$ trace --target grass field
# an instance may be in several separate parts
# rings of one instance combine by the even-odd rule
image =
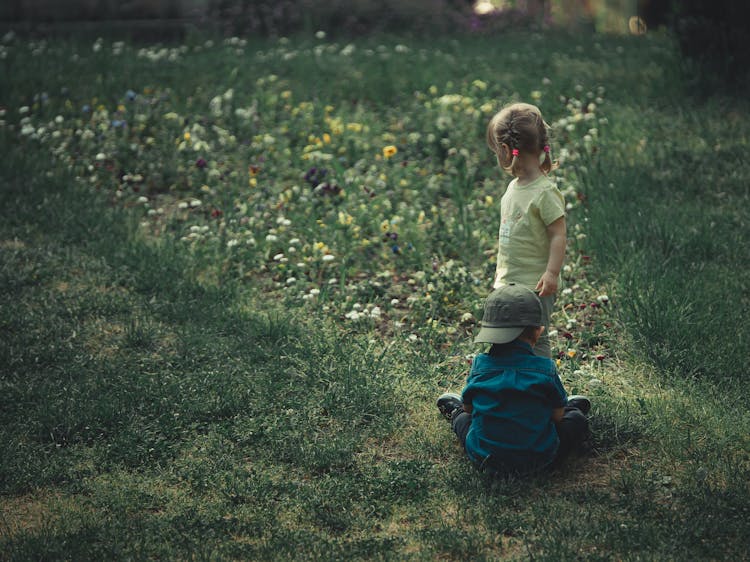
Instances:
[[[339,42],[316,37],[261,41],[191,39],[181,46],[26,41],[6,36],[1,48],[0,141],[4,160],[0,168],[0,559],[408,559],[576,559],[743,560],[748,558],[750,447],[745,370],[748,360],[748,181],[745,158],[750,130],[746,101],[721,98],[693,101],[683,84],[685,69],[668,38],[508,34],[501,37],[458,37],[427,41],[388,37]],[[500,105],[512,100],[535,100],[554,129],[553,152],[561,164],[554,175],[568,202],[569,246],[563,285],[551,332],[562,379],[570,392],[591,395],[594,449],[545,477],[493,480],[471,468],[433,402],[441,392],[461,389],[471,355],[482,350],[470,342],[492,277],[500,199],[506,181],[483,144],[485,122]]]

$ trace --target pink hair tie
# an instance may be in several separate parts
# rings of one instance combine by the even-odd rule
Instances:
[[[549,153],[550,151],[550,147],[549,145],[545,145],[543,148],[543,150],[545,153]]]
[[[517,157],[519,154],[519,150],[517,149],[513,149],[512,151],[512,155],[515,157]]]

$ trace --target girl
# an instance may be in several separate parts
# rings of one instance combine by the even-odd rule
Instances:
[[[544,326],[548,326],[557,290],[566,247],[565,203],[561,193],[547,176],[553,168],[548,137],[549,128],[537,107],[526,103],[515,103],[505,107],[490,120],[487,130],[488,147],[495,153],[499,166],[514,176],[501,200],[501,220],[496,270],[493,289],[515,282],[536,291],[542,302],[544,313]],[[533,351],[538,355],[551,356],[549,337],[545,332],[535,346]]]

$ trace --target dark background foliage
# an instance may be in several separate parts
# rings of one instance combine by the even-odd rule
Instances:
[[[651,28],[664,25],[669,27],[675,34],[683,54],[694,67],[692,71],[692,82],[702,94],[722,88],[738,91],[747,86],[750,66],[750,3],[733,0],[716,0],[709,2],[702,0],[639,0],[639,14]]]

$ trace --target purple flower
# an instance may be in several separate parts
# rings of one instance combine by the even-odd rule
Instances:
[[[195,163],[196,167],[200,168],[201,169],[205,168],[207,165],[207,161],[203,158],[201,157],[197,159]]]
[[[320,168],[312,167],[305,174],[304,178],[308,183],[314,187],[320,185],[327,174],[327,170],[324,168]]]

